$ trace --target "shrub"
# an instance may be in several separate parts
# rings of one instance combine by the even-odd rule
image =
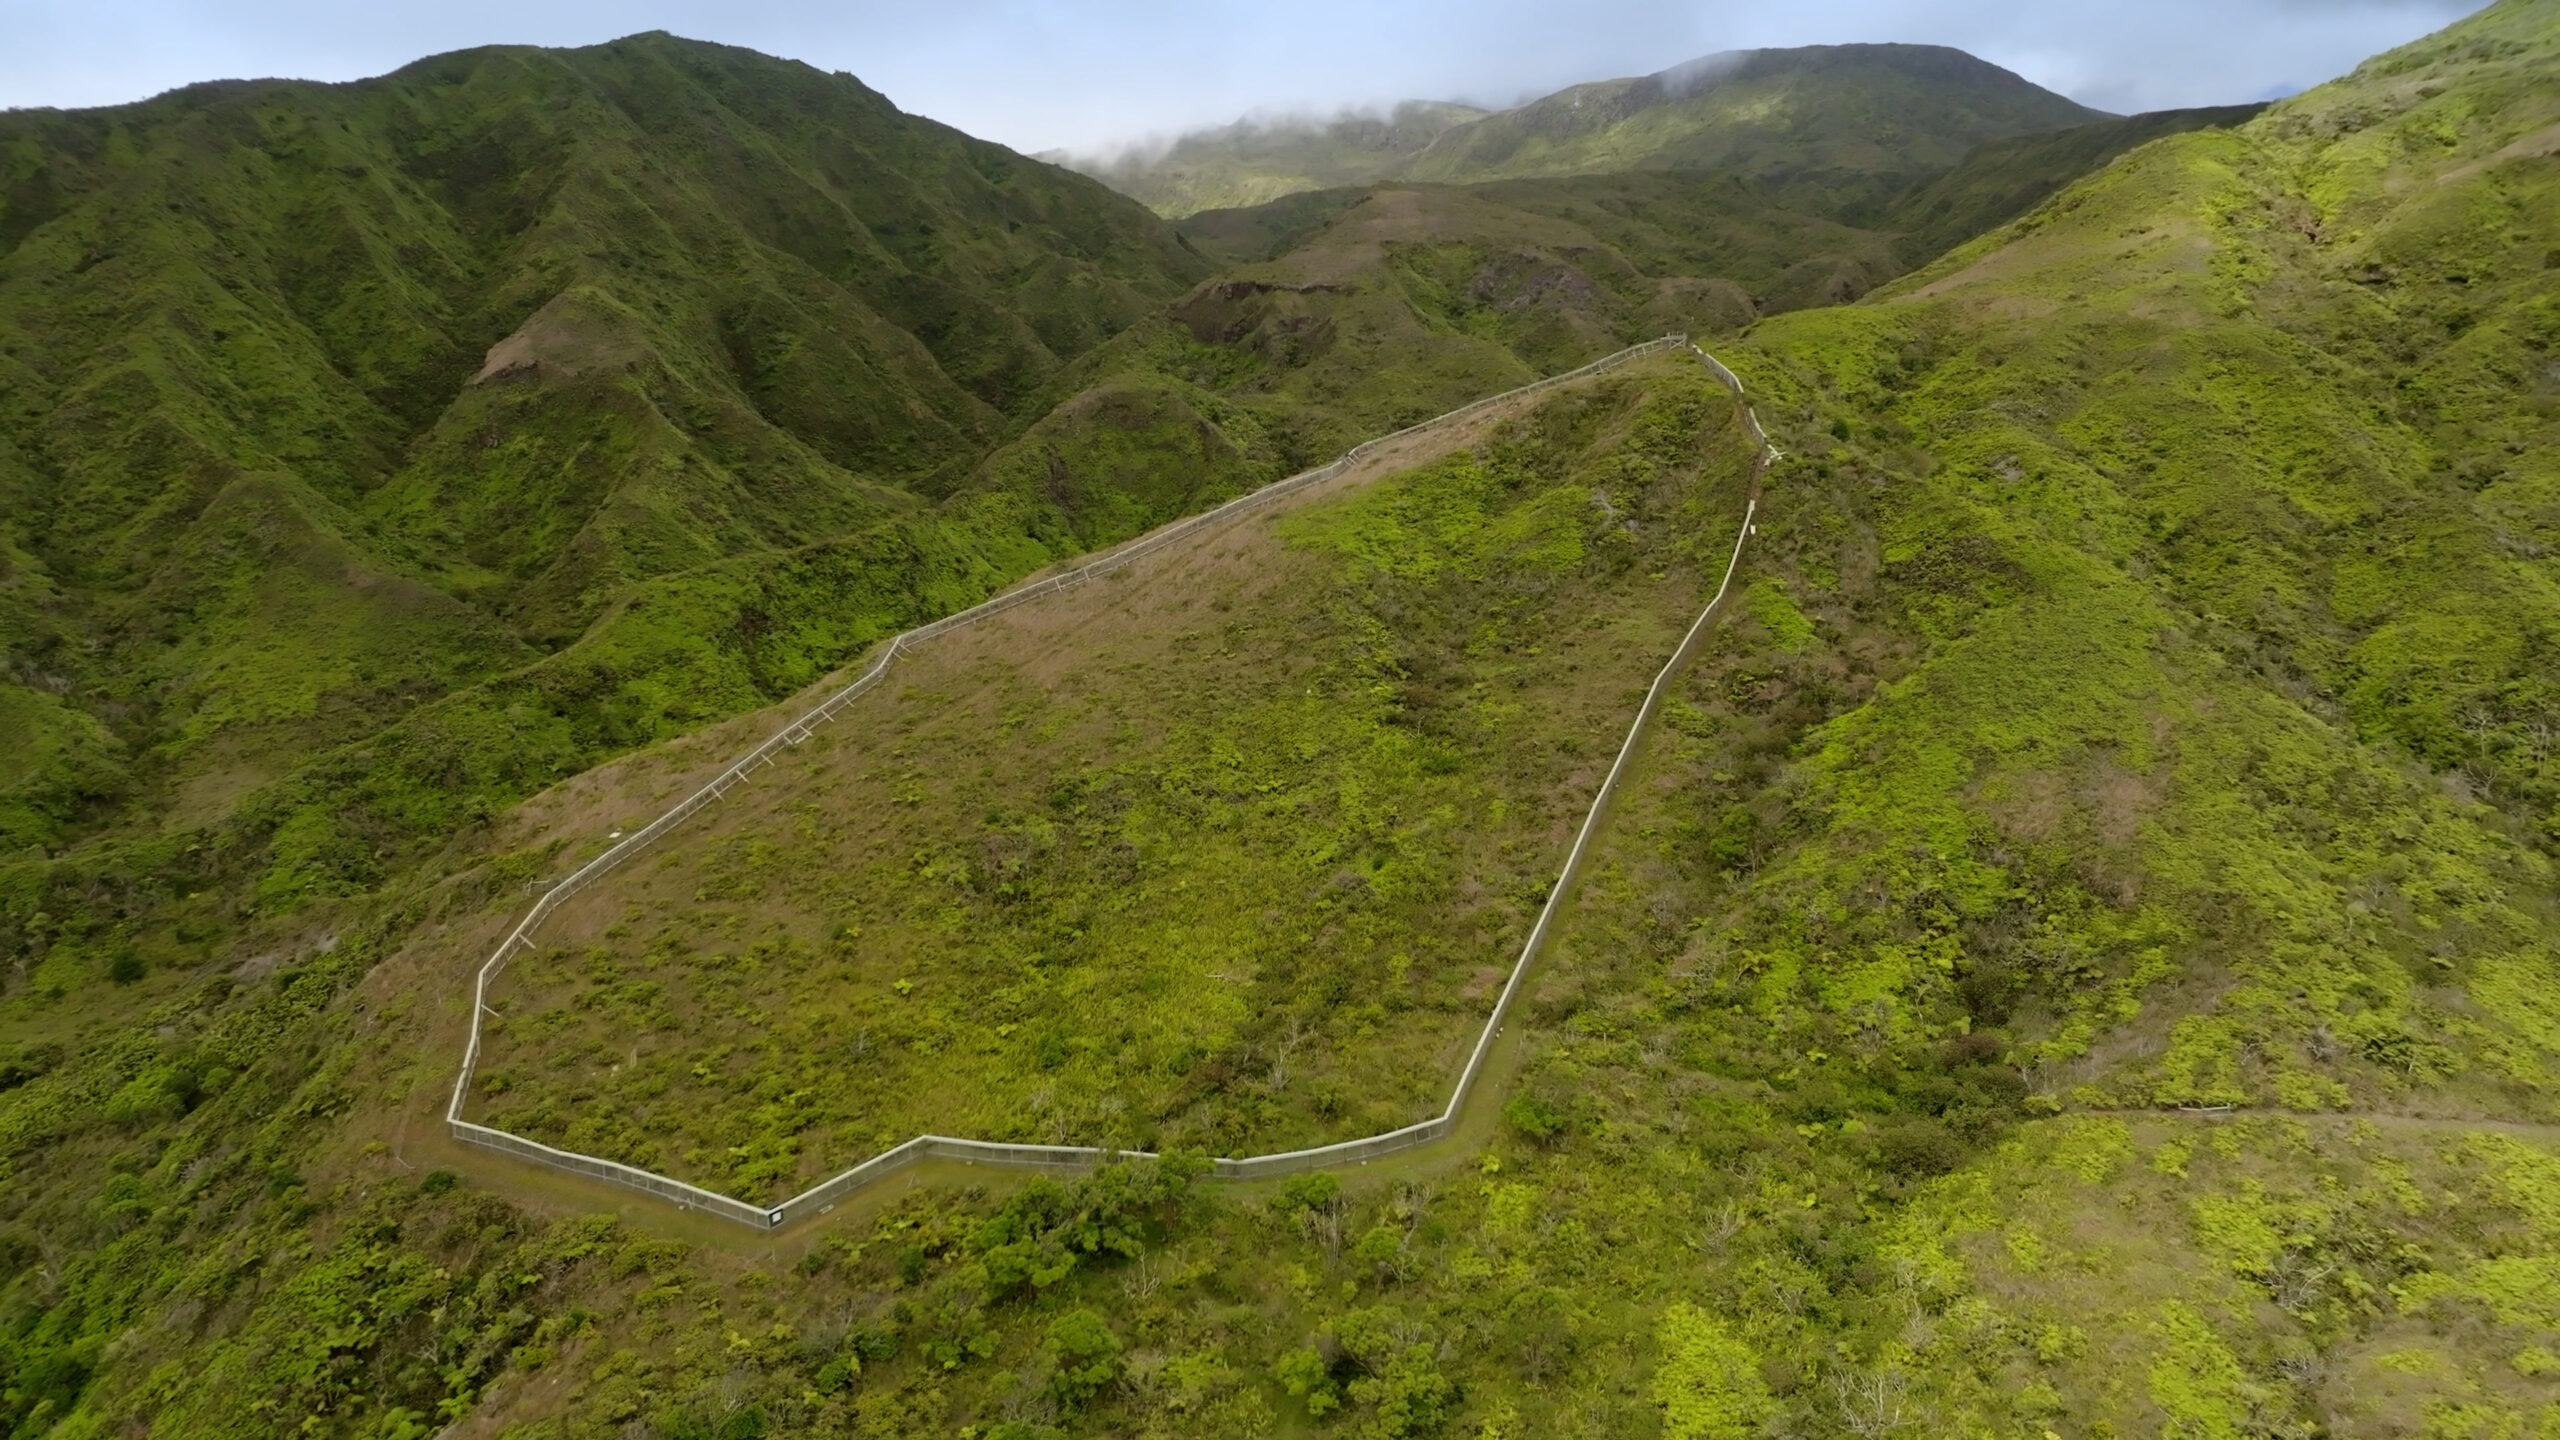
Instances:
[[[1401,1279],[1405,1275],[1408,1263],[1405,1232],[1393,1226],[1377,1226],[1364,1233],[1352,1248],[1353,1259],[1373,1266],[1380,1280]]]
[[[1904,1117],[1884,1124],[1878,1132],[1876,1148],[1879,1160],[1889,1169],[1906,1176],[1925,1177],[1941,1174],[1956,1168],[1964,1160],[1964,1146],[1946,1123],[1928,1117]]]
[[[1757,818],[1747,807],[1731,806],[1722,812],[1708,838],[1706,846],[1709,859],[1720,871],[1732,872],[1745,868],[1751,859],[1757,830]]]
[[[1504,1106],[1503,1114],[1510,1126],[1525,1138],[1542,1145],[1552,1143],[1569,1130],[1569,1118],[1558,1108],[1537,1097],[1524,1094],[1515,1097]]]
[[[1285,1353],[1275,1367],[1275,1376],[1290,1396],[1303,1399],[1311,1416],[1321,1418],[1340,1406],[1340,1395],[1329,1365],[1322,1354],[1314,1347],[1304,1347]]]
[[[1334,1202],[1340,1194],[1340,1178],[1329,1172],[1313,1172],[1289,1177],[1272,1203],[1274,1209],[1287,1213],[1320,1209]]]
[[[1370,1411],[1362,1433],[1388,1440],[1434,1433],[1445,1423],[1456,1400],[1456,1387],[1437,1369],[1434,1346],[1429,1335],[1388,1308],[1351,1310],[1337,1323],[1336,1334],[1343,1351],[1361,1372],[1345,1387],[1348,1400]]]
[[[1205,1159],[1173,1154],[1159,1160],[1106,1166],[1064,1188],[1046,1179],[1032,1181],[1017,1192],[971,1237],[970,1248],[984,1262],[992,1289],[999,1295],[1025,1288],[1042,1289],[1067,1277],[1086,1259],[1108,1254],[1132,1259],[1144,1252],[1147,1233],[1171,1226],[1190,1199],[1194,1179],[1207,1168]],[[901,1257],[900,1276],[907,1279],[907,1264]]]
[[[1122,1344],[1097,1313],[1080,1308],[1063,1314],[1051,1325],[1044,1350],[1052,1370],[1047,1389],[1064,1408],[1079,1407],[1120,1376]]]
[[[1777,1408],[1760,1373],[1757,1354],[1720,1318],[1687,1303],[1676,1303],[1665,1310],[1655,1329],[1661,1355],[1650,1394],[1664,1408],[1664,1440],[1740,1440],[1755,1433]]]

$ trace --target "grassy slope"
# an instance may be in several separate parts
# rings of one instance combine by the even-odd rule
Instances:
[[[1772,1419],[1800,1433],[2532,1434],[2555,1423],[2553,1071],[2541,556],[2555,405],[2549,366],[2554,7],[2510,2],[2229,132],[2150,145],[1870,304],[1765,321],[1737,352],[1788,449],[1744,626],[1694,678],[1522,1026],[1533,1069],[1493,1152],[1236,1199],[1128,1169],[1066,1191],[924,1193],[793,1252],[736,1254],[606,1218],[541,1218],[367,1148],[390,1129],[365,1097],[442,1071],[431,1002],[454,978],[404,959],[332,1000],[416,925],[495,927],[541,854],[501,857],[246,982],[167,990],[111,1058],[10,1057],[6,1135],[69,1183],[10,1192],[7,1397],[21,1430],[93,1434],[148,1413],[166,1434],[427,1434],[441,1402],[478,1433],[981,1434],[1743,1435]],[[2242,1105],[2237,1122],[2109,1111],[2191,1100]]]
[[[790,770],[562,912],[546,952],[510,965],[486,1050],[484,1118],[519,1133],[629,1160],[758,1199],[789,1193],[917,1133],[1244,1154],[1392,1129],[1437,1112],[1639,690],[1685,628],[1729,545],[1742,450],[1730,402],[1699,366],[1681,357],[1566,393],[1482,447],[1351,497],[1302,509],[922,651]]]
[[[1782,1401],[1847,1427],[2199,1433],[2525,1433],[2554,1422],[2548,1286],[2559,1079],[2546,792],[2533,735],[2544,580],[2518,529],[2552,447],[2541,315],[2550,297],[2553,7],[2504,5],[2243,128],[2153,145],[1868,306],[1765,324],[1744,364],[1795,438],[1799,503],[1763,523],[1782,566],[1768,636],[1787,656],[1739,656],[1665,777],[1659,835],[1594,884],[1586,1000],[1545,1065],[1559,1093],[1657,1086],[1659,1124],[1764,1158],[1705,1289],[1794,1392]],[[2074,1116],[2022,1125],[1981,1160],[1881,1205],[1876,1167],[1922,1175],[1979,1145],[1984,1099],[1938,1088],[1925,1121],[1893,1102],[1926,1044],[2005,1053],[2031,1089],[2027,1112],[2227,1104],[2302,1117],[2212,1123]],[[1769,775],[1720,812],[1690,798],[1758,764]],[[1727,861],[1701,868],[1678,841],[1684,824]],[[1702,1074],[1654,1061],[1661,1035]],[[1600,1215],[1630,1210],[1567,1182]]]

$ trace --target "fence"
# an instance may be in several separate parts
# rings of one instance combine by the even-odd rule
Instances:
[[[1022,1168],[1080,1170],[1116,1157],[1153,1158],[1146,1152],[1002,1143],[927,1135],[906,1141],[771,1207],[756,1206],[633,1166],[545,1145],[461,1117],[480,1054],[488,985],[558,906],[774,760],[879,682],[904,648],[1123,567],[1177,541],[1339,475],[1387,443],[1465,418],[1489,407],[1604,372],[1643,357],[1687,345],[1733,393],[1752,433],[1761,467],[1773,454],[1733,372],[1678,333],[1628,348],[1584,366],[1482,399],[1355,446],[1331,463],[1294,475],[1148,533],[1071,567],[894,637],[860,675],[769,736],[676,805],[547,889],[475,974],[469,1037],[445,1116],[455,1139],[561,1170],[631,1188],[765,1230],[820,1210],[898,1170],[929,1157]],[[1216,1178],[1246,1180],[1362,1161],[1437,1140],[1451,1131],[1571,883],[1643,730],[1671,680],[1722,606],[1750,531],[1757,498],[1749,502],[1720,588],[1649,689],[1442,1114],[1398,1130],[1309,1149],[1213,1161]]]

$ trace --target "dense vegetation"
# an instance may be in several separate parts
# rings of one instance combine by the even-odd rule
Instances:
[[[365,86],[207,85],[113,112],[9,114],[0,315],[7,379],[0,443],[6,639],[7,850],[39,856],[121,833],[39,884],[197,890],[252,868],[259,908],[369,887],[389,862],[598,757],[797,688],[870,634],[975,595],[1083,538],[1054,499],[966,485],[985,454],[1036,417],[1060,367],[1185,287],[1204,268],[1142,214],[1091,185],[894,111],[856,83],[734,51],[645,37],[571,55],[496,50],[439,58]],[[55,990],[118,944],[172,960],[191,949],[136,908],[80,906],[127,935],[12,936]],[[188,834],[185,859],[153,844],[165,822]]]
[[[658,233],[581,201],[529,212],[598,227],[564,264],[660,267],[482,360],[568,289],[402,279],[437,250],[426,212],[346,242],[364,282],[272,293],[226,267],[340,232],[204,208],[263,177],[450,209],[444,181],[354,183],[350,113],[290,145],[246,142],[293,107],[381,105],[380,142],[433,131],[431,100],[505,69],[674,96],[700,137],[775,85],[742,57],[654,41],[432,62],[371,88],[189,92],[102,116],[11,116],[0,308],[8,695],[0,876],[0,1420],[14,1435],[2532,1436],[2560,1429],[2560,3],[2510,0],[2237,126],[2166,135],[1861,302],[1759,319],[1720,349],[1789,456],[1771,475],[1747,590],[1683,682],[1511,1032],[1499,1110],[1452,1144],[1355,1169],[1224,1189],[1195,1158],[1115,1165],[1072,1182],[922,1171],[805,1229],[749,1238],[449,1145],[434,1126],[460,1034],[460,984],[530,880],[625,826],[718,759],[752,721],[656,739],[786,692],[904,617],[946,606],[1360,433],[1580,357],[1632,325],[1676,263],[1589,293],[1550,284],[1507,306],[1497,257],[1408,243],[1453,190],[1234,231],[1253,261],[1230,274],[1131,205],[802,75],[864,120],[948,160],[949,196],[988,166],[1084,227],[937,215],[917,257],[1000,275],[1030,244],[1086,280],[1071,334],[915,360],[890,408],[917,434],[946,425],[951,467],[842,465],[790,367],[848,333],[774,306],[688,351],[685,314],[724,314],[711,264],[781,249],[606,241]],[[1490,933],[1545,867],[1506,855],[1465,895],[1464,837],[1358,809],[1349,783],[1451,805],[1570,777],[1623,716],[1644,648],[1694,594],[1730,443],[1692,410],[1714,393],[1669,368],[1576,392],[1517,429],[1184,562],[1200,605],[1233,609],[1147,631],[1122,585],[1093,586],[1020,630],[973,632],[886,713],[910,732],[833,741],[888,793],[879,831],[943,847],[863,862],[896,882],[839,936],[815,907],[767,896],[790,943],[750,964],[765,901],[716,892],[767,883],[820,826],[773,784],[632,880],[689,886],[629,938],[733,910],[739,936],[703,941],[732,965],[627,982],[730,988],[674,1023],[736,1048],[711,1075],[660,1078],[725,1117],[794,1134],[796,1086],[755,1052],[782,1006],[948,1006],[932,977],[865,971],[862,946],[906,926],[915,944],[1001,949],[1011,975],[944,967],[951,985],[1096,985],[1128,938],[1073,908],[1102,898],[1187,934],[1234,929],[1235,890],[1186,912],[1169,886],[1214,845],[1268,863],[1254,886],[1353,882],[1287,920],[1379,941],[1298,1051],[1394,1011],[1395,939],[1453,890]],[[575,1116],[610,1113],[618,911],[518,978],[526,1018],[562,1016],[522,1094]],[[988,1062],[1137,1092],[1169,1076],[1118,1017],[1028,993]],[[1160,1097],[1155,1138],[1213,1148],[1222,1109],[1289,1094],[1275,1034],[1240,1023]],[[1232,648],[1286,656],[1188,699],[1114,637],[1235,634]],[[454,306],[441,362],[330,330],[330,306]],[[1024,755],[912,776],[897,746],[1013,725]],[[593,183],[637,207],[697,147],[628,140]],[[1281,764],[1219,737],[1305,734],[1328,763]],[[972,1042],[1007,1024],[1000,994],[936,1022]],[[1322,862],[1276,852],[1292,804]],[[1652,494],[1626,542],[1593,515]],[[764,224],[756,205],[704,206],[697,223]],[[1508,693],[1560,694],[1555,711],[1505,718]],[[795,971],[830,963],[840,984],[792,995]]]
[[[1717,334],[1782,311],[1847,302],[2028,210],[2063,185],[2142,143],[2170,134],[2241,123],[2263,107],[2241,106],[2138,115],[1982,144],[1950,168],[1906,172],[1892,168],[1777,183],[1734,170],[1663,170],[1494,181],[1449,188],[1396,183],[1311,191],[1246,208],[1202,212],[1183,219],[1179,230],[1199,253],[1231,264],[1234,279],[1277,280],[1296,296],[1294,345],[1320,340],[1329,289],[1363,279],[1362,290],[1394,289],[1408,306],[1445,318],[1448,328],[1494,338],[1533,361],[1653,327]],[[1396,284],[1381,287],[1380,269],[1394,271]]]
[[[1704,57],[1650,76],[1586,83],[1489,115],[1449,105],[1408,104],[1383,123],[1240,125],[1185,136],[1166,151],[1094,164],[1090,172],[1170,216],[1257,204],[1291,191],[1395,180],[1447,183],[1653,171],[1715,171],[1767,183],[1775,193],[1833,204],[1880,197],[1903,182],[1946,169],[1982,142],[2085,124],[2102,115],[1958,50],[1918,45],[1844,45],[1734,52]]]
[[[2261,104],[2151,112],[1983,143],[1952,167],[1906,187],[1882,204],[1859,213],[1863,222],[1895,233],[1898,253],[1911,264],[1921,264],[2027,211],[2064,185],[2095,171],[2125,151],[2175,133],[2239,125],[2266,108]]]

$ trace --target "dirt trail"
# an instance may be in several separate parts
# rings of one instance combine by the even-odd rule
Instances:
[[[2171,1109],[2066,1109],[2054,1117],[2093,1116],[2198,1122],[2226,1122],[2249,1118],[2275,1117],[2306,1123],[2348,1121],[2368,1123],[2384,1129],[2486,1131],[2560,1141],[2560,1124],[2486,1117],[2434,1116],[2378,1111],[2343,1111],[2297,1112],[2255,1109],[2182,1107]]]

